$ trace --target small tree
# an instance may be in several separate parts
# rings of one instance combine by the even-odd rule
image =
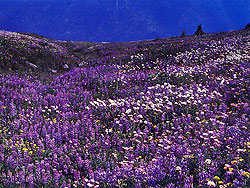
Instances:
[[[250,29],[250,23],[248,23],[245,28],[246,29]]]
[[[186,30],[183,30],[181,36],[181,37],[185,37],[186,35]]]
[[[194,34],[197,36],[205,34],[202,29],[202,25],[200,25],[202,24],[198,25],[196,32]]]

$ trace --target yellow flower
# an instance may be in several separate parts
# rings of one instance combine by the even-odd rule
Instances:
[[[219,180],[221,179],[217,176],[215,176],[214,179]]]
[[[250,173],[248,172],[243,172],[242,175],[247,177],[248,179],[250,177]]]
[[[233,169],[234,168],[229,168],[229,172],[230,170],[232,173]]]
[[[219,184],[223,184],[223,181],[218,181]]]
[[[33,152],[34,151],[30,151],[29,154],[32,154]]]
[[[231,161],[232,164],[237,163],[237,161],[233,160],[235,161]]]
[[[242,159],[239,159],[240,163],[241,162],[245,159],[240,158]]]
[[[56,123],[56,118],[54,118],[53,121],[53,123]]]
[[[28,149],[27,148],[23,148],[23,151],[28,151]]]
[[[4,110],[6,107],[7,106],[3,106]]]

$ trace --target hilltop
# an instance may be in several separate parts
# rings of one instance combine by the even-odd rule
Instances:
[[[215,33],[202,36],[171,37],[165,38],[157,38],[152,40],[122,43],[95,43],[87,42],[65,41],[58,41],[34,34],[28,33],[23,33],[0,31],[0,59],[1,57],[0,66],[1,71],[11,70],[15,72],[30,71],[34,73],[48,72],[61,72],[69,69],[73,67],[82,67],[93,66],[101,64],[109,64],[115,61],[118,62],[125,63],[129,62],[131,55],[143,54],[145,61],[154,61],[157,59],[161,59],[165,61],[170,61],[171,57],[183,52],[190,52],[194,49],[198,49],[199,48],[204,49],[204,42],[219,41],[225,40],[227,38],[236,38],[240,36],[245,36],[249,35],[249,29],[236,31]]]

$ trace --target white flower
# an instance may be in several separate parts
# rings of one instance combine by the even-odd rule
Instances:
[[[211,164],[211,159],[206,159],[205,162],[208,166],[209,165]]]
[[[237,149],[237,152],[245,152],[245,150],[243,149]]]
[[[176,171],[181,171],[181,167],[179,166],[177,166],[176,169]]]
[[[141,114],[137,116],[139,117],[137,118],[141,118],[142,120],[143,116]]]
[[[216,185],[213,181],[209,180],[207,183],[208,186],[212,186],[215,187]]]
[[[128,109],[128,111],[127,109],[125,113],[127,114],[131,113],[131,109]]]
[[[93,187],[94,185],[91,183],[87,183],[88,188],[89,187]]]

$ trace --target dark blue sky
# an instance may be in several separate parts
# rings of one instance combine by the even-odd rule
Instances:
[[[202,24],[204,32],[213,32],[235,30],[244,28],[247,23],[250,23],[250,0],[0,0],[0,30],[14,31],[35,33],[59,40],[90,41],[93,42],[115,42],[151,39],[158,37],[179,36],[184,28],[188,34],[194,34],[198,24]]]

